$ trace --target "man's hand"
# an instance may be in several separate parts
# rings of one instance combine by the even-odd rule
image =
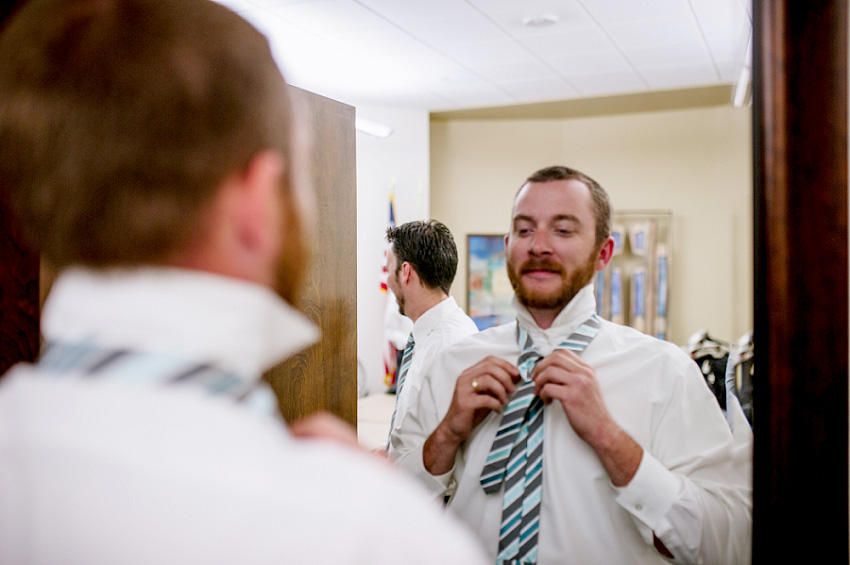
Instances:
[[[519,379],[519,371],[515,366],[501,358],[490,356],[467,369],[458,377],[452,400],[446,415],[425,443],[423,455],[424,466],[432,475],[438,475],[448,472],[453,466],[456,453],[461,444],[491,411],[500,411],[508,402],[516,388],[515,384]]]
[[[347,422],[328,412],[320,411],[290,424],[289,429],[293,436],[314,439],[325,439],[335,441],[353,447],[361,448],[358,441],[356,429]]]
[[[535,383],[535,393],[547,404],[554,400],[559,400],[571,425],[579,437],[593,448],[615,486],[624,486],[629,483],[639,467],[643,452],[641,447],[619,427],[608,411],[594,370],[572,351],[556,350],[539,362],[532,374],[532,379]]]
[[[560,349],[554,351],[539,362],[532,374],[531,378],[535,383],[535,394],[548,404],[553,400],[560,401],[573,428],[580,438],[592,446],[599,441],[598,435],[615,424],[607,409],[593,368],[586,364],[572,351]]]
[[[300,438],[334,442],[354,449],[362,453],[367,453],[371,456],[376,456],[384,462],[389,462],[384,447],[370,450],[359,443],[356,428],[344,420],[327,411],[319,411],[290,424],[289,428],[292,435]]]

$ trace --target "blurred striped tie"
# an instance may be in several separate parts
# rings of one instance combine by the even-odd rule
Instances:
[[[394,411],[392,415],[390,428],[386,443],[386,449],[389,450],[390,446],[392,431],[394,427],[397,412],[398,404],[405,378],[412,362],[413,352],[415,342],[411,331],[403,353],[398,375],[398,380],[396,386],[396,395]]]
[[[270,386],[259,379],[241,375],[233,371],[222,369],[210,363],[187,360],[175,354],[138,352],[124,349],[113,349],[103,348],[96,344],[84,342],[55,342],[45,342],[39,357],[38,364],[48,374],[57,377],[74,374],[93,380],[103,378],[128,384],[159,386],[194,387],[203,390],[210,395],[229,399],[253,410],[266,414],[277,414],[277,399]]]
[[[517,337],[520,353],[517,365],[523,382],[517,389],[506,408],[482,473],[480,481],[486,494],[497,494],[504,482],[503,508],[497,562],[501,564],[533,564],[537,562],[539,521],[543,474],[543,401],[534,394],[534,383],[529,378],[542,356],[536,351],[528,332],[517,322]],[[597,334],[600,326],[597,316],[593,315],[556,348],[582,352]]]

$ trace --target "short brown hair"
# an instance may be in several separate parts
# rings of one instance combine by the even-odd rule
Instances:
[[[523,185],[530,182],[543,183],[556,180],[578,180],[587,186],[592,198],[596,225],[595,236],[597,248],[611,235],[611,217],[612,209],[609,197],[606,191],[593,179],[580,171],[563,166],[550,166],[537,171],[527,178]]]
[[[54,267],[133,265],[162,262],[198,236],[208,204],[226,176],[243,169],[260,150],[275,149],[289,157],[292,113],[287,88],[264,36],[230,10],[210,0],[31,0],[13,17],[0,37],[0,187],[29,237]],[[288,165],[285,190],[291,190]]]
[[[430,220],[426,222],[418,221],[409,222],[400,226],[387,228],[386,239],[390,242],[397,259],[397,271],[403,262],[410,263],[425,286],[432,289],[439,288],[445,293],[449,295],[451,285],[455,277],[458,263],[458,255],[455,241],[448,227],[436,220]]]

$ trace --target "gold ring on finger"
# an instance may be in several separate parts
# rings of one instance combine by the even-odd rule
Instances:
[[[471,382],[473,391],[477,393],[478,391],[478,383],[477,379],[473,379],[472,384]]]

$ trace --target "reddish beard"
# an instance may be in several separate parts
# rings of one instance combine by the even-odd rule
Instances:
[[[571,301],[580,290],[590,283],[596,271],[596,258],[598,250],[594,250],[590,255],[587,260],[571,273],[567,273],[563,266],[548,259],[529,259],[517,268],[508,256],[507,263],[507,269],[510,282],[520,303],[529,309],[546,310],[561,310]],[[522,279],[522,275],[535,271],[546,271],[558,274],[561,279],[561,286],[550,293],[544,293],[532,290],[524,286]]]
[[[405,315],[405,303],[406,301],[400,286],[398,279],[398,270],[395,275],[395,286],[400,289],[399,293],[395,294],[397,304],[399,313],[404,316]]]
[[[300,301],[303,284],[308,272],[312,250],[312,246],[310,229],[305,223],[301,213],[301,205],[291,186],[283,186],[282,195],[283,246],[275,266],[275,274],[274,289],[278,295],[291,305],[297,308]]]

